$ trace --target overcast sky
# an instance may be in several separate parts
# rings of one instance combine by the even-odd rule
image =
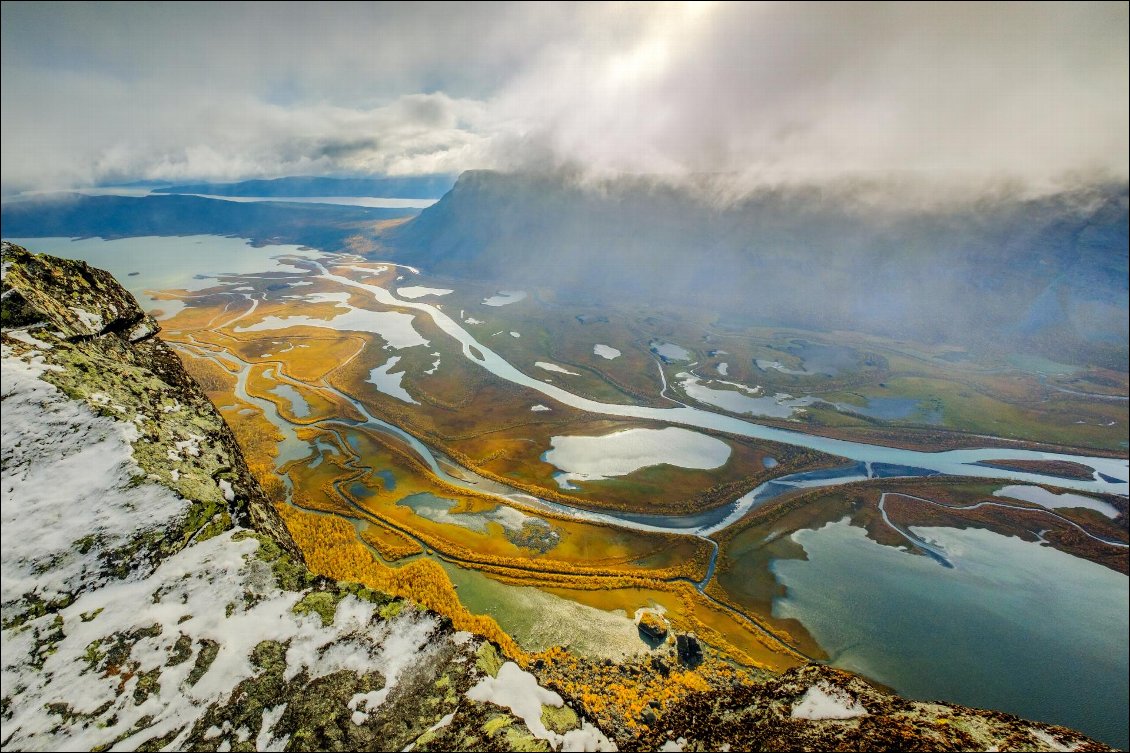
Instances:
[[[403,4],[81,4],[4,2],[2,12],[2,176],[4,191],[131,180],[232,179],[300,174],[457,172],[473,168],[516,169],[574,165],[596,173],[722,171],[768,182],[904,173],[942,180],[1008,177],[1034,183],[1102,174],[1125,180],[1128,166],[1128,3],[1002,4],[917,3],[902,5],[842,4]]]

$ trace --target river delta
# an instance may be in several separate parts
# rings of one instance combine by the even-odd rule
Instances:
[[[811,333],[724,332],[683,315],[654,327],[630,311],[565,311],[530,292],[466,284],[396,264],[287,246],[251,247],[242,239],[195,236],[113,240],[15,239],[29,248],[87,261],[112,271],[161,322],[162,331],[230,423],[262,485],[290,515],[346,519],[378,565],[394,569],[423,558],[440,563],[468,610],[489,616],[523,648],[540,651],[562,643],[583,654],[614,658],[648,651],[635,626],[641,610],[651,610],[740,663],[780,670],[810,658],[827,660],[918,698],[944,698],[1073,726],[1112,744],[1126,746],[1127,664],[1126,403],[1055,390],[1061,402],[1034,414],[986,367],[954,366],[952,357],[879,343],[820,344]],[[1040,462],[1078,465],[1091,470],[1071,478],[1038,472]],[[1046,372],[1024,376],[1033,391],[1048,384]],[[1080,422],[1066,428],[1056,411],[1077,410]],[[985,430],[989,415],[1010,435]],[[900,365],[914,359],[931,363],[925,371]]]

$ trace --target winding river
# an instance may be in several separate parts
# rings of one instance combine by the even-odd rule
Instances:
[[[1083,727],[1116,744],[1125,744],[1125,664],[1125,577],[1058,551],[982,531],[899,527],[888,521],[901,534],[932,557],[913,557],[867,540],[864,533],[841,522],[795,534],[810,559],[779,561],[773,570],[789,593],[789,607],[840,665],[878,678],[917,698],[947,697]],[[641,419],[806,447],[846,459],[842,467],[779,477],[715,510],[680,516],[593,512],[531,496],[469,471],[400,428],[373,415],[360,400],[323,381],[307,386],[350,403],[363,419],[359,421],[333,417],[316,422],[329,429],[359,426],[396,438],[446,483],[512,504],[588,521],[640,530],[710,537],[775,496],[800,488],[844,484],[859,480],[937,474],[1043,483],[1084,492],[1128,495],[1130,471],[1127,460],[1001,448],[924,452],[832,439],[771,427],[677,402],[666,408],[609,404],[583,398],[522,372],[464,330],[460,323],[433,305],[399,298],[384,288],[331,272],[328,266],[353,262],[291,247],[252,248],[238,238],[200,237],[131,239],[125,241],[29,239],[21,244],[35,250],[89,260],[110,271],[144,302],[175,310],[176,302],[148,300],[144,290],[176,287],[190,291],[219,284],[212,276],[222,269],[247,277],[268,272],[304,273],[368,293],[379,305],[418,312],[462,345],[463,356],[502,379],[537,392],[547,399],[598,415]],[[238,363],[235,397],[258,408],[283,433],[275,466],[281,471],[291,462],[316,462],[318,447],[303,441],[275,403],[247,393],[251,365],[228,350],[185,337],[181,347],[196,356]],[[975,465],[983,460],[1069,460],[1095,469],[1093,479],[1069,479]],[[230,306],[208,327],[228,327],[254,313],[261,300],[229,279]],[[1004,646],[1003,658],[988,667],[1000,686],[970,684],[967,672],[971,648],[986,645],[990,660]],[[1049,621],[1045,612],[1049,572],[1070,576],[1061,592],[1080,595]],[[1108,603],[1111,592],[1123,601],[1091,620],[1085,610]],[[702,592],[714,575],[718,545],[710,538],[714,554],[698,587]],[[1031,705],[1031,686],[1049,690],[1048,700]],[[1073,679],[1073,670],[1089,656],[1095,669]],[[1073,700],[1087,713],[1064,717],[1060,710]],[[1022,683],[1009,678],[1017,666],[1034,673]],[[938,567],[936,561],[952,562],[963,546],[967,552],[955,567]],[[1005,620],[988,607],[1008,598]],[[111,252],[144,247],[144,264],[135,256]],[[978,506],[1019,507],[1003,501],[982,501]],[[1055,694],[1064,677],[1075,683],[1064,693]],[[359,528],[365,517],[359,509],[357,517],[343,515]],[[939,644],[934,651],[921,648],[930,636]],[[1079,527],[1052,510],[1040,513]],[[1061,626],[1074,624],[1075,635],[1063,637]],[[353,458],[348,467],[362,470],[364,458]],[[768,636],[756,621],[735,613]],[[290,475],[280,473],[290,495]],[[1077,634],[1089,625],[1086,641]],[[886,518],[885,493],[879,507]],[[1040,642],[1030,649],[1031,632]],[[949,676],[938,669],[953,665]],[[940,504],[919,498],[917,504]]]
[[[756,506],[791,488],[844,483],[876,476],[945,474],[959,476],[1004,479],[1127,496],[1130,492],[1128,460],[1017,449],[985,448],[925,452],[823,437],[764,425],[680,403],[666,408],[605,403],[581,397],[523,372],[473,337],[460,323],[432,304],[398,298],[385,288],[333,273],[325,265],[343,261],[352,270],[369,274],[373,269],[348,265],[349,256],[329,257],[288,245],[256,249],[241,239],[197,236],[189,238],[144,238],[119,240],[48,238],[14,240],[32,248],[72,258],[88,259],[110,270],[136,294],[145,299],[155,284],[194,289],[217,283],[218,269],[241,275],[275,271],[298,272],[302,269],[339,285],[365,291],[381,306],[417,311],[428,316],[440,330],[461,344],[464,357],[504,380],[536,391],[551,400],[598,415],[639,419],[710,430],[804,447],[844,458],[850,463],[840,470],[789,475],[765,483],[725,506],[702,514],[679,516],[595,513],[535,498],[459,469],[456,477],[445,471],[455,465],[403,430],[373,416],[359,400],[325,384],[320,385],[350,402],[365,418],[365,424],[403,440],[443,480],[467,488],[494,493],[529,505],[588,520],[646,530],[709,536],[731,525]],[[1097,471],[1093,479],[1068,479],[976,465],[982,461],[1003,459],[1074,461]],[[287,438],[280,460],[293,458],[300,449],[292,426],[273,410],[266,411]],[[143,276],[129,276],[139,265],[139,254],[127,253],[141,245],[145,246]],[[229,325],[253,312],[259,300],[238,293],[252,305],[225,325]],[[419,270],[390,262],[375,262],[418,274]],[[244,373],[238,387],[241,399],[247,399]]]

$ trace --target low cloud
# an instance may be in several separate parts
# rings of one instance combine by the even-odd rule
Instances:
[[[1128,161],[1128,16],[1126,3],[1016,4],[690,4],[309,6],[305,5],[10,5],[4,10],[1,161],[4,190],[123,180],[236,179],[290,174],[455,172],[474,168],[539,169],[568,167],[587,175],[725,173],[737,188],[783,182],[838,182],[912,176],[950,185],[1047,184],[1081,176],[1126,179]]]

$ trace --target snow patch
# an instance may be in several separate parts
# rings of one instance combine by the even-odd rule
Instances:
[[[230,482],[224,479],[219,479],[217,483],[222,493],[225,500],[229,503],[235,501],[235,494]]]
[[[1034,728],[1029,728],[1028,732],[1034,738],[1042,742],[1055,751],[1075,751],[1082,747],[1081,743],[1068,745],[1058,738],[1045,731]]]
[[[49,602],[78,589],[82,584],[102,583],[111,577],[102,574],[101,554],[123,546],[144,532],[157,529],[187,510],[189,503],[162,486],[134,482],[143,472],[133,459],[131,443],[138,436],[136,426],[97,415],[83,402],[71,400],[39,377],[46,365],[5,355],[2,368],[3,421],[0,425],[2,452],[0,510],[3,532],[1,595],[5,607],[29,593]]]
[[[468,690],[466,694],[472,701],[489,702],[509,709],[517,716],[522,719],[533,734],[540,739],[550,740],[556,735],[545,727],[541,720],[542,704],[558,708],[564,704],[562,698],[555,692],[541,687],[534,676],[518,667],[514,662],[505,662],[500,669],[496,677],[484,677],[479,683]]]
[[[156,332],[156,328],[152,325],[148,319],[144,319],[133,327],[128,336],[128,338],[132,343],[145,338]]]
[[[10,330],[5,330],[4,334],[14,339],[42,350],[51,350],[53,345],[35,338],[28,329],[12,329]]]
[[[472,700],[492,703],[508,709],[521,719],[534,736],[547,741],[556,749],[560,747],[565,750],[584,750],[615,751],[616,747],[605,735],[586,721],[581,728],[562,735],[547,729],[541,719],[543,705],[559,708],[563,706],[563,700],[557,693],[541,687],[533,675],[521,669],[513,662],[507,662],[500,668],[496,677],[485,677],[477,684],[467,691],[466,696]]]
[[[867,715],[867,711],[858,700],[853,697],[845,690],[834,687],[823,681],[820,681],[810,687],[798,703],[793,706],[791,718],[814,720],[841,719],[849,719]]]
[[[100,315],[92,313],[78,307],[70,307],[71,311],[75,314],[83,325],[89,329],[92,333],[96,334],[102,331],[104,324],[102,317]]]
[[[273,729],[281,719],[287,705],[286,703],[270,708],[263,708],[260,731],[256,738],[256,751],[283,751],[290,735],[283,736],[282,740],[274,740],[273,735]]]

